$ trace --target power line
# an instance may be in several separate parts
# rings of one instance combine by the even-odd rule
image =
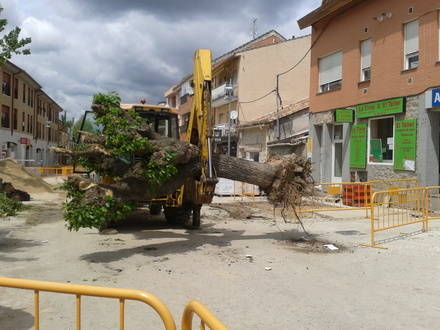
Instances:
[[[296,68],[307,56],[311,51],[312,49],[323,34],[328,26],[332,19],[330,19],[326,24],[321,32],[311,45],[307,51],[301,59],[293,66],[285,71],[278,74],[277,76],[281,76],[288,73],[289,72]]]
[[[253,100],[247,101],[239,101],[238,103],[242,104],[246,104],[256,102],[268,96],[274,92],[276,92],[276,89],[273,89],[264,95]]]

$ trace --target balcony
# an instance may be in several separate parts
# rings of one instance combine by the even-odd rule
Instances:
[[[212,99],[211,101],[213,107],[217,107],[233,102],[237,100],[238,92],[238,85],[229,83],[226,83],[212,90],[212,96],[211,94]]]
[[[228,138],[228,134],[229,136],[230,134],[231,140],[235,141],[238,137],[238,132],[235,124],[221,124],[215,126],[213,132],[214,130],[214,139],[216,143],[220,143],[227,142]]]

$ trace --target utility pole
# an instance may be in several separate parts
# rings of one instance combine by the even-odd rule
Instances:
[[[280,74],[277,74],[276,79],[276,102],[277,100],[276,107],[277,107],[276,112],[276,117],[277,135],[277,140],[280,140],[280,116],[279,112],[281,108],[282,110],[282,101],[279,90],[279,80]]]

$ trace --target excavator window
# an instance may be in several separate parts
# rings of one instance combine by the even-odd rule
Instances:
[[[149,123],[156,133],[162,136],[165,136],[177,139],[179,138],[178,131],[177,118],[177,114],[150,111],[148,112],[138,112],[139,115]]]

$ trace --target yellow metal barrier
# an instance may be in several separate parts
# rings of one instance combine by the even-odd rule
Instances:
[[[372,193],[383,190],[393,190],[403,188],[410,188],[419,186],[417,179],[412,178],[400,179],[378,180],[362,182],[323,183],[319,183],[315,184],[315,195],[310,201],[313,207],[301,208],[296,213],[312,213],[322,211],[360,210],[365,208],[367,219],[370,206]]]
[[[73,167],[71,166],[64,166],[60,167],[45,167],[37,168],[36,171],[38,173],[42,176],[58,176],[56,175],[63,176],[67,176],[71,174],[73,174]]]
[[[192,330],[192,325],[193,315],[196,314],[200,317],[201,321],[200,325],[200,329],[205,329],[206,324],[210,329],[221,330],[227,330],[228,328],[220,321],[204,306],[200,303],[196,301],[192,301],[186,306],[182,317],[182,330]]]
[[[429,220],[436,220],[440,219],[440,186],[428,186],[430,187],[425,187],[425,211],[424,213],[427,220],[425,224],[425,229],[426,231],[430,228],[428,228],[429,224]]]
[[[164,303],[155,296],[145,291],[94,286],[79,285],[10,278],[0,278],[0,287],[6,287],[20,289],[30,290],[34,291],[34,329],[39,330],[40,320],[40,292],[50,292],[75,295],[76,305],[76,329],[81,330],[81,300],[82,296],[100,297],[118,299],[119,301],[119,330],[125,329],[125,301],[128,300],[143,302],[153,308],[160,317],[166,330],[175,330],[176,326],[173,318],[170,312]],[[228,328],[221,322],[204,306],[200,302],[193,301],[188,304],[184,311],[182,321],[182,329],[187,330],[191,330],[193,314],[197,314],[201,320],[201,329],[205,329],[205,325],[214,330],[224,330]]]
[[[371,200],[370,211],[370,226],[371,244],[361,244],[365,246],[385,249],[377,245],[375,239],[375,234],[378,232],[411,224],[422,223],[422,230],[427,231],[426,203],[426,188],[410,188],[408,189],[395,189],[373,193]]]

